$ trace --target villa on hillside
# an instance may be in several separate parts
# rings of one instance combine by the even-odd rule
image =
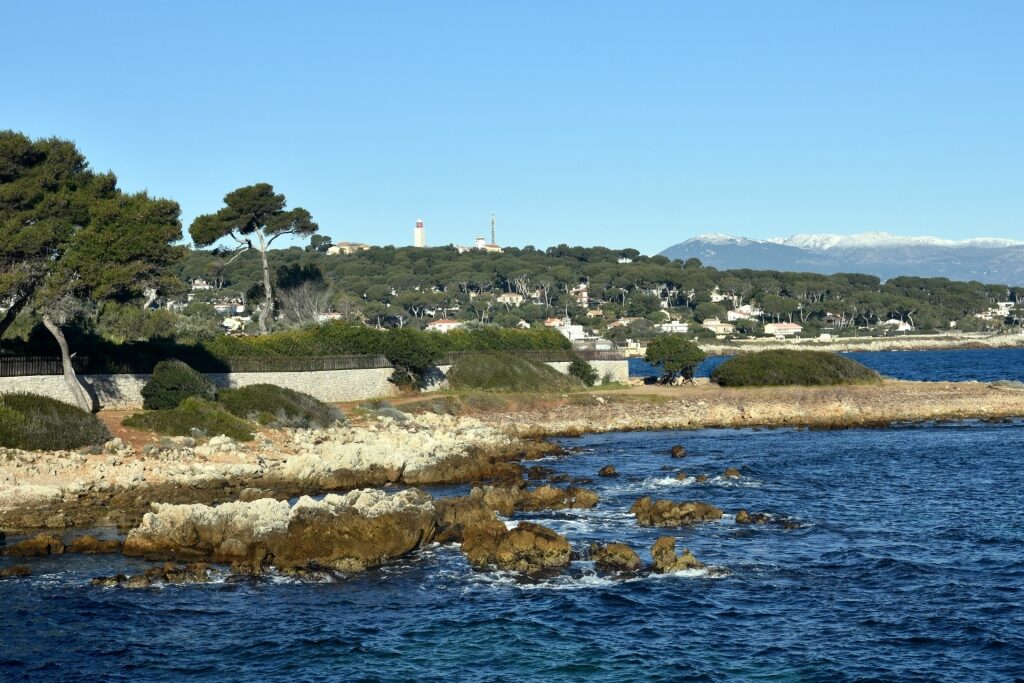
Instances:
[[[704,328],[709,330],[717,335],[722,335],[733,334],[735,331],[735,326],[729,323],[720,321],[718,318],[706,318],[701,324]]]
[[[463,328],[463,322],[458,320],[447,318],[443,318],[432,321],[425,326],[425,330],[443,333],[447,333],[455,329]]]
[[[654,326],[659,332],[666,333],[687,333],[689,330],[689,324],[685,322],[674,321],[657,324]]]
[[[798,324],[787,322],[779,323],[768,323],[764,325],[764,331],[766,335],[772,335],[778,338],[793,336],[802,332],[802,327]]]
[[[371,245],[363,243],[347,242],[339,242],[328,248],[326,253],[329,255],[349,255],[357,252],[370,250]]]
[[[880,322],[878,327],[887,327],[896,332],[906,332],[913,331],[914,327],[908,323],[898,319],[893,318]]]
[[[524,296],[521,294],[513,292],[505,292],[496,297],[496,301],[501,304],[518,307],[524,302]]]

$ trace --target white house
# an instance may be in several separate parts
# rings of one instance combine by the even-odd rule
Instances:
[[[888,327],[893,330],[899,332],[906,332],[914,330],[913,326],[906,322],[895,318],[892,318],[879,323],[879,327]]]
[[[370,250],[370,244],[350,242],[339,242],[329,247],[326,253],[329,255],[349,255],[357,252]]]
[[[763,311],[749,304],[745,304],[734,309],[727,311],[727,321],[732,322],[739,320],[753,319],[763,315]]]
[[[458,320],[446,318],[443,318],[432,321],[426,325],[425,329],[429,331],[434,331],[442,333],[447,333],[452,330],[460,328],[463,326],[463,322]]]
[[[579,306],[586,308],[589,304],[589,297],[588,286],[585,282],[573,288],[569,292],[572,297],[573,296]]]
[[[495,298],[498,303],[516,307],[520,306],[524,301],[523,295],[515,292],[505,292]]]
[[[785,322],[779,323],[768,323],[764,325],[764,331],[766,335],[772,335],[777,338],[781,338],[795,335],[802,332],[802,327],[798,324]]]
[[[705,328],[713,332],[717,335],[723,335],[735,333],[735,326],[729,323],[723,322],[716,318],[707,318],[700,324]]]

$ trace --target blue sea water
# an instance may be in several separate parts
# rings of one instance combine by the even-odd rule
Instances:
[[[863,352],[852,352],[841,354],[857,361],[887,377],[895,379],[918,381],[977,381],[988,382],[1000,380],[1024,381],[1024,348],[1003,348],[999,349],[975,349]],[[658,370],[638,357],[629,360],[630,375],[636,377],[652,377],[660,374]],[[696,377],[706,377],[730,356],[710,356],[701,363],[696,372]]]
[[[140,573],[148,564],[118,556],[64,556],[26,561],[35,572],[30,578],[0,580],[0,681],[395,681],[897,681],[1024,681],[1024,421],[998,423],[965,422],[833,431],[739,429],[598,434],[561,440],[571,453],[539,463],[572,476],[590,478],[602,501],[594,509],[521,514],[512,518],[536,520],[566,535],[579,552],[592,541],[629,543],[649,562],[649,548],[661,534],[671,534],[711,569],[622,580],[598,575],[590,562],[577,559],[564,575],[537,581],[469,569],[456,546],[435,546],[387,567],[336,583],[306,584],[276,579],[130,590],[89,586],[89,578],[118,572]],[[642,496],[712,502],[726,512],[724,519],[676,531],[638,528],[628,508]],[[736,525],[732,516],[741,508],[795,522],[797,527]],[[614,479],[594,476],[607,463],[620,472]],[[673,444],[686,445],[687,458],[668,457]],[[467,487],[433,488],[435,495],[464,493]],[[739,481],[721,477],[727,467],[741,468]],[[674,477],[681,468],[691,476],[681,481]],[[0,556],[0,566],[16,563]]]

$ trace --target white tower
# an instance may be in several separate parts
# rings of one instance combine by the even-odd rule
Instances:
[[[422,219],[417,219],[414,231],[414,246],[420,248],[426,247],[426,243],[424,223]]]

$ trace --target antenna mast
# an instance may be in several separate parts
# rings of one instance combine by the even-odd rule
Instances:
[[[492,211],[491,216],[491,244],[496,245],[496,222],[495,215]]]

